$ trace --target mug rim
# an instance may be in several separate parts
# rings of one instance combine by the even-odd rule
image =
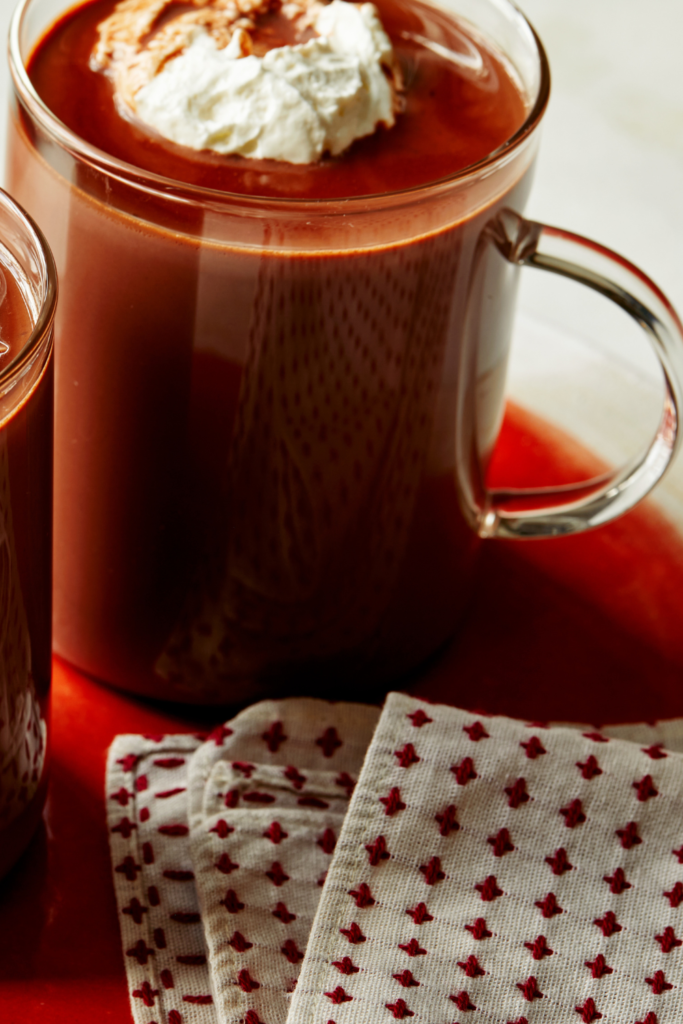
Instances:
[[[60,121],[38,94],[29,78],[20,47],[20,32],[25,12],[34,0],[20,0],[10,22],[8,53],[11,77],[18,96],[30,114],[59,146],[80,162],[125,183],[166,199],[212,204],[229,201],[244,205],[292,210],[299,208],[327,209],[384,200],[399,200],[431,195],[486,172],[490,173],[517,153],[538,127],[548,103],[550,92],[550,66],[544,46],[532,23],[513,0],[493,0],[513,10],[523,21],[533,37],[540,70],[540,77],[537,95],[522,125],[499,147],[477,162],[447,176],[407,188],[349,197],[274,197],[232,192],[195,185],[151,172],[113,156],[86,141]]]
[[[39,300],[36,318],[29,336],[15,356],[0,373],[0,398],[7,394],[31,368],[44,346],[48,351],[52,348],[51,333],[55,317],[58,294],[58,282],[56,266],[52,252],[45,236],[33,219],[4,189],[0,188],[0,206],[4,208],[17,223],[23,237],[28,239],[34,248],[40,271],[42,290]],[[10,268],[6,268],[7,274],[12,272]],[[1,233],[0,243],[4,242]],[[45,346],[46,339],[50,342]]]

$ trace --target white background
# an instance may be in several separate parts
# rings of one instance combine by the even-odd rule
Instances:
[[[545,120],[538,170],[528,210],[529,216],[587,235],[628,257],[657,282],[681,313],[683,304],[683,4],[680,0],[521,0],[520,4],[542,38],[549,56],[553,79],[550,105]],[[659,375],[637,329],[603,300],[570,283],[555,285],[545,276],[528,270],[524,276],[510,379],[510,395],[569,430],[612,462],[621,462],[645,443],[656,423],[661,391]],[[683,527],[683,458],[656,492],[658,500]]]

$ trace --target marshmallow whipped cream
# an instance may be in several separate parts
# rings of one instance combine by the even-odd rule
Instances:
[[[216,0],[195,0],[194,8],[173,16],[178,7],[172,0],[123,0],[99,27],[99,38],[91,59],[92,66],[111,75],[117,105],[121,114],[138,120],[172,142],[195,149],[300,164],[315,162],[326,152],[334,156],[343,152],[354,140],[373,133],[380,124],[390,128],[400,107],[401,79],[392,46],[373,4],[314,0]],[[285,45],[269,46],[273,24],[277,34],[293,41]]]

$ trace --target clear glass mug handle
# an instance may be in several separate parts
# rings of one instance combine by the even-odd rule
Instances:
[[[567,535],[602,525],[626,512],[644,498],[668,468],[681,442],[680,417],[683,404],[683,326],[665,296],[640,270],[615,253],[583,237],[522,218],[510,210],[501,213],[490,228],[489,239],[512,264],[539,268],[581,282],[615,302],[637,322],[645,333],[661,365],[664,379],[664,399],[660,421],[651,445],[622,468],[582,482],[554,488],[520,489],[487,489],[469,454],[461,451],[458,458],[461,499],[467,519],[480,536],[525,539]],[[519,508],[533,503],[534,508]]]

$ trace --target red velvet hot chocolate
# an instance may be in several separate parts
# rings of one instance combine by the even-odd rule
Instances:
[[[393,47],[396,117],[340,152],[304,164],[193,149],[162,138],[116,100],[113,77],[91,59],[113,0],[96,0],[67,11],[36,43],[27,70],[43,108],[22,100],[10,128],[9,182],[51,238],[65,281],[57,339],[55,641],[58,653],[99,678],[143,693],[189,700],[240,700],[269,680],[384,679],[406,672],[451,635],[467,596],[475,542],[459,511],[454,462],[459,410],[476,404],[476,444],[484,465],[499,426],[515,272],[490,242],[492,226],[502,208],[520,209],[526,196],[535,143],[522,128],[533,102],[540,117],[548,88],[545,78],[531,96],[510,62],[487,36],[442,9],[414,1],[384,0],[376,8]],[[254,32],[254,53],[285,41],[280,9],[270,5]],[[174,17],[208,9],[200,1],[164,8],[148,30],[157,33]]]
[[[93,0],[65,14],[32,53],[28,71],[37,92],[53,113],[79,137],[124,162],[165,177],[216,190],[271,197],[318,199],[369,195],[411,188],[444,178],[483,161],[514,135],[525,120],[529,105],[512,66],[486,39],[440,9],[412,0],[383,0],[377,5],[383,25],[392,42],[401,77],[401,109],[392,128],[381,127],[336,158],[327,156],[314,163],[301,165],[197,151],[168,142],[135,120],[128,109],[117,103],[112,78],[92,66],[101,26],[117,7],[115,0]],[[273,14],[267,14],[262,32],[272,46],[287,41],[272,25]],[[167,4],[166,15],[192,5]]]
[[[0,193],[0,877],[12,865],[36,828],[47,791],[48,706],[51,671],[51,521],[53,378],[52,371],[52,321],[56,294],[53,268],[47,270],[39,239],[30,224],[4,193]]]

